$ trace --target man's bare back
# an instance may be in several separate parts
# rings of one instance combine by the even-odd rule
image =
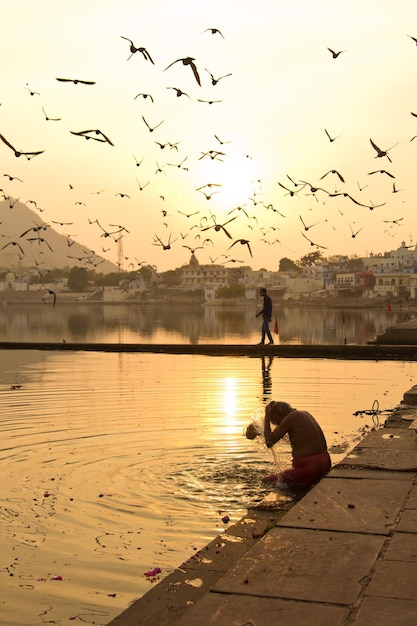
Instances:
[[[292,454],[294,458],[304,457],[320,453],[327,450],[327,445],[325,437],[321,428],[315,419],[309,412],[293,409],[290,413],[280,420],[278,425],[268,434],[265,428],[265,440],[268,447],[271,447],[288,433],[292,449]],[[271,422],[274,423],[274,417],[272,413]]]

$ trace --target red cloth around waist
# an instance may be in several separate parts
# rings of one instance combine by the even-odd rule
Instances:
[[[279,478],[284,481],[290,486],[295,487],[310,487],[319,481],[324,475],[328,473],[331,468],[331,460],[327,450],[313,455],[303,457],[293,458],[292,463],[292,468],[283,471],[279,474]]]

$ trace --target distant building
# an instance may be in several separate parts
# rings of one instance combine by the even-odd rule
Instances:
[[[410,247],[406,246],[406,242],[402,242],[401,247],[396,250],[390,251],[383,254],[372,255],[362,259],[365,270],[381,273],[388,273],[392,271],[407,271],[413,274],[417,269],[417,245]]]
[[[415,282],[414,276],[408,273],[402,272],[398,273],[381,273],[375,275],[375,279],[374,292],[378,295],[382,296],[406,299],[411,296],[411,284]]]

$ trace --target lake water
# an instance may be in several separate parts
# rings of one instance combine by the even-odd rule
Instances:
[[[227,307],[205,306],[192,302],[188,305],[173,304],[165,302],[157,305],[133,305],[58,304],[54,309],[50,303],[30,305],[24,304],[0,306],[0,341],[51,341],[121,343],[205,343],[254,344],[260,340],[260,318],[255,318],[255,314],[260,308],[260,303],[238,307],[233,306]],[[344,309],[320,309],[276,304],[271,330],[277,317],[279,334],[276,338],[278,343],[301,344],[324,344],[363,343],[373,340],[389,326],[402,319],[402,311],[389,315],[386,308]]]
[[[0,447],[1,471],[0,524],[1,581],[0,618],[1,626],[35,626],[72,620],[95,625],[107,623],[154,584],[144,574],[158,566],[164,577],[226,528],[221,518],[227,514],[233,524],[267,493],[260,479],[276,467],[271,452],[260,443],[246,440],[243,429],[271,398],[287,400],[295,407],[309,409],[320,422],[325,433],[333,462],[339,461],[361,436],[361,431],[372,425],[372,417],[353,413],[370,409],[377,399],[381,410],[394,408],[417,379],[417,363],[201,356],[130,353],[19,351],[0,351]],[[145,335],[158,343],[169,337],[174,344],[188,340],[206,341],[198,320],[183,322],[184,331],[172,310],[172,329],[158,326],[157,308],[145,331],[143,314],[130,307],[108,321],[108,311],[90,313],[85,331],[85,308],[70,315],[83,316],[84,335],[80,335],[80,320],[73,322],[58,309],[40,307],[35,317],[14,308],[11,332],[6,333],[2,316],[2,340],[58,340],[59,336],[86,341],[141,341]],[[207,341],[243,342],[241,323],[222,316],[227,332],[216,337],[209,335]],[[291,461],[288,443],[278,443],[277,464],[282,468]],[[119,321],[128,318],[133,328]]]

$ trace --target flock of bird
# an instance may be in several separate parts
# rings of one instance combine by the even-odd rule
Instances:
[[[301,223],[300,236],[306,241],[307,249],[328,250],[323,229],[319,238],[312,236],[311,231],[317,232],[320,224],[324,226],[328,219],[310,219],[304,210],[281,208],[286,195],[295,201],[308,197],[318,204],[329,206],[329,213],[349,214],[349,205],[373,211],[386,205],[387,201],[375,203],[361,199],[366,185],[357,183],[357,192],[348,191],[346,176],[333,167],[311,182],[283,173],[275,182],[279,200],[264,197],[263,182],[260,178],[249,181],[253,189],[244,203],[216,210],[212,208],[215,196],[221,198],[225,182],[207,182],[188,189],[194,199],[184,204],[196,206],[189,210],[183,208],[183,201],[177,194],[167,198],[166,185],[158,181],[176,170],[193,182],[193,171],[200,162],[227,163],[233,143],[230,139],[221,139],[216,128],[210,130],[213,146],[194,155],[182,153],[181,140],[169,141],[163,138],[164,119],[155,118],[151,110],[158,95],[141,90],[131,99],[148,101],[146,110],[140,111],[140,119],[152,139],[143,147],[140,159],[132,155],[137,172],[135,178],[139,196],[150,186],[156,191],[153,201],[159,207],[160,225],[153,234],[150,244],[165,252],[181,246],[193,255],[198,250],[217,251],[217,256],[209,255],[210,263],[247,263],[254,258],[254,243],[280,247],[284,240],[285,221],[296,217]],[[55,226],[68,227],[74,225],[73,221],[50,220],[47,224],[40,219],[31,228],[25,229],[15,241],[0,231],[5,241],[0,250],[13,249],[21,260],[27,252],[24,242],[29,242],[33,253],[33,243],[38,243],[38,253],[53,252],[46,231]],[[182,98],[212,105],[220,105],[222,101],[220,81],[234,77],[233,68],[227,68],[217,75],[204,66],[211,88],[216,95],[211,98],[195,97],[180,87],[167,84],[164,88],[174,93],[176,99]],[[87,217],[89,225],[95,229],[100,240],[106,240],[116,246],[128,237],[136,237],[135,245],[138,250],[143,244],[140,233],[132,233],[131,228],[121,224],[102,225],[103,219],[99,216]],[[33,149],[33,146],[17,147],[14,130],[1,128],[0,139],[3,148],[26,160],[41,159],[46,149]],[[182,66],[199,90],[204,83],[200,65],[194,57],[187,56],[174,60],[160,70],[168,77],[175,66]],[[76,138],[103,144],[115,149],[117,143],[110,135],[97,128],[89,129],[70,129],[69,133]],[[156,68],[153,54],[123,34],[120,38],[128,42],[128,56],[120,62],[129,62],[134,56]],[[12,210],[19,198],[15,198],[15,191],[24,179],[12,173],[3,173],[9,188],[0,190],[7,207]],[[382,148],[378,139],[369,137],[369,156],[392,166],[391,152],[398,143]],[[68,259],[89,266],[97,267],[108,252],[114,253],[115,247],[101,247],[101,253],[90,252],[78,257],[68,253]],[[136,269],[146,264],[157,266],[153,258],[143,261],[119,254],[117,262],[123,269]],[[161,165],[155,159],[151,174],[148,166],[146,181],[142,176],[145,162],[151,160],[150,155],[155,148],[168,154],[167,162]],[[57,83],[69,83],[80,88],[94,88],[97,81],[57,76]],[[363,231],[363,226],[347,218],[347,235],[354,239]],[[202,36],[213,35],[226,44],[227,39],[218,28],[207,28],[202,32]],[[383,168],[367,171],[366,176],[381,175],[395,180],[395,174]],[[397,217],[384,220],[388,229],[401,228],[404,217]],[[341,141],[342,135],[335,135],[324,127],[322,137],[332,144]],[[339,62],[339,56],[348,54],[347,50],[335,51],[327,47],[331,62]],[[132,201],[132,192],[120,191],[113,196],[126,202]],[[44,102],[42,112],[46,121],[59,123],[63,118],[48,116]],[[26,83],[25,88],[32,99],[41,98],[41,94]],[[24,200],[26,205],[30,204],[40,213],[44,212],[35,200]],[[76,236],[67,234],[68,249],[74,244]],[[88,209],[88,203],[78,199],[73,204]],[[250,154],[240,154],[241,161],[254,159]],[[33,263],[41,265],[40,256],[33,255]],[[402,191],[392,182],[392,194]],[[239,260],[232,255],[238,249],[242,251]],[[105,188],[89,193],[98,195],[105,192]],[[75,185],[68,183],[68,190],[74,191]],[[417,39],[408,35],[416,44]]]

